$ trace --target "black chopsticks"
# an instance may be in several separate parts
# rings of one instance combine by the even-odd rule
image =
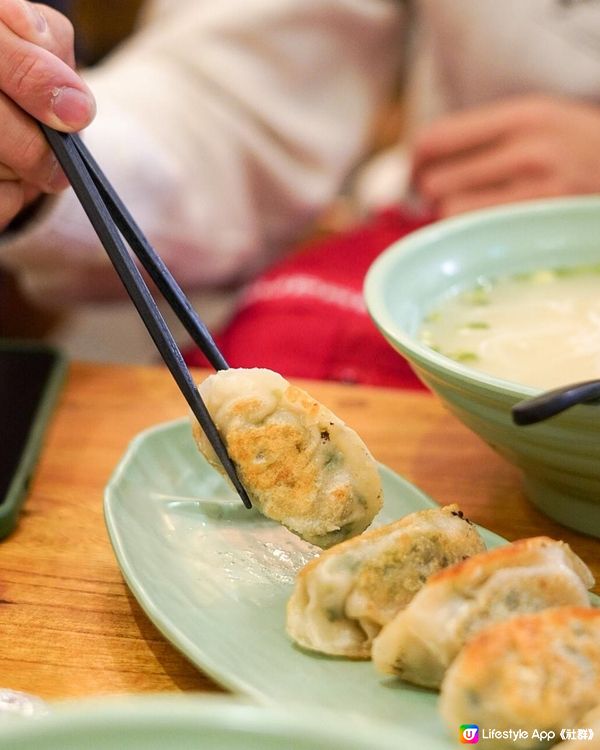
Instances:
[[[581,404],[597,404],[600,400],[600,380],[596,379],[558,387],[531,398],[519,402],[512,407],[512,416],[514,424],[521,426],[535,424],[561,413],[574,406]]]
[[[40,123],[44,134],[69,180],[81,204],[158,350],[246,507],[251,509],[251,503],[216,427],[197,389],[175,341],[142,275],[125,246],[125,240],[178,318],[215,369],[228,369],[227,363],[218,349],[208,330],[163,262],[147,240],[78,135],[62,133]]]

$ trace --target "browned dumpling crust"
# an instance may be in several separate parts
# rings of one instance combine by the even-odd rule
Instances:
[[[387,624],[373,643],[373,662],[380,672],[396,675],[409,682],[428,687],[439,687],[445,671],[466,642],[487,625],[521,614],[564,605],[589,605],[588,589],[594,584],[593,576],[581,559],[574,554],[566,543],[545,537],[534,537],[478,554],[463,562],[433,575],[406,608]]]
[[[485,549],[484,542],[475,528],[454,505],[413,513],[393,523],[368,531],[329,550],[310,562],[300,571],[287,610],[287,631],[291,638],[304,648],[328,654],[363,659],[369,658],[372,640],[386,623],[411,600],[432,573]]]
[[[532,748],[541,746],[534,730],[552,732],[558,740],[561,728],[581,726],[583,717],[598,704],[600,693],[600,610],[592,608],[561,607],[519,617],[489,626],[466,645],[448,670],[441,688],[440,707],[443,718],[452,733],[462,724],[471,723],[479,725],[480,745]],[[521,730],[529,735],[514,742],[498,742],[486,741],[483,730],[492,728],[500,731]]]
[[[199,390],[227,448],[242,482],[256,508],[266,516],[279,522],[307,541],[324,548],[361,533],[371,522],[382,506],[383,499],[381,483],[376,462],[358,435],[333,413],[303,390],[291,385],[281,375],[266,369],[232,369],[216,372],[200,384]],[[199,448],[211,464],[223,474],[222,467],[198,423],[192,419],[193,433]]]

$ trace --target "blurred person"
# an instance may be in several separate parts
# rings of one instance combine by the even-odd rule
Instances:
[[[83,136],[148,236],[213,329],[231,313],[234,291],[258,276],[220,340],[232,364],[267,364],[291,375],[311,375],[385,384],[408,383],[405,372],[372,373],[363,364],[377,362],[387,348],[368,320],[360,296],[363,272],[382,247],[426,220],[503,202],[555,195],[600,192],[600,4],[595,0],[413,0],[177,0],[149,1],[134,37],[84,78],[98,103],[98,115]],[[31,298],[75,311],[58,335],[77,356],[140,359],[154,352],[71,191],[38,200],[30,216],[4,209],[19,215],[0,240],[0,263],[13,271]],[[374,118],[401,77],[405,76],[406,126],[401,143],[354,179],[360,210],[396,205],[343,237],[318,242],[279,261],[346,185],[368,150]],[[0,22],[30,43],[26,56],[43,82],[49,63],[43,49],[70,63],[68,54],[40,37],[31,38],[7,21],[18,0],[0,1]],[[64,185],[57,169],[49,185],[42,169],[33,177],[8,164],[2,180],[19,184],[23,203],[36,200],[39,191],[55,191]],[[24,74],[11,89],[7,54],[0,56],[0,90],[30,114],[41,116],[27,97],[41,94]],[[420,215],[401,208],[409,184],[419,201]],[[295,326],[287,341],[270,328],[285,317]],[[79,123],[65,123],[69,127],[84,127],[92,109],[81,110]],[[38,141],[38,165],[50,157]],[[62,90],[63,82],[45,82],[46,90]],[[294,362],[276,356],[293,348]]]

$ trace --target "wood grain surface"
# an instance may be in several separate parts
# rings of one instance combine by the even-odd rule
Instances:
[[[41,457],[17,531],[0,544],[0,685],[54,699],[130,692],[211,691],[219,689],[170,645],[146,618],[124,583],[114,557],[103,522],[103,488],[130,440],[143,428],[187,414],[187,408],[167,372],[162,368],[108,366],[73,364],[48,431]],[[377,459],[393,468],[441,503],[457,502],[474,521],[512,540],[541,533],[566,540],[600,579],[600,541],[568,530],[548,520],[525,500],[518,472],[462,426],[435,399],[427,394],[314,382],[301,384],[359,432]]]

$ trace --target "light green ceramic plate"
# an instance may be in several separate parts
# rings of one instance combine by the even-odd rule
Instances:
[[[124,698],[109,701],[76,703],[58,708],[50,715],[34,721],[19,719],[0,723],[0,750],[200,750],[370,750],[398,750],[397,737],[383,728],[358,722],[342,725],[331,715],[312,711],[308,713],[240,704],[231,700],[174,696]],[[412,747],[418,746],[418,738],[408,734]]]
[[[436,711],[436,694],[378,676],[370,662],[355,662],[310,654],[295,647],[285,635],[285,609],[297,571],[319,551],[256,512],[247,510],[215,471],[208,466],[195,447],[187,419],[146,430],[133,441],[106,489],[105,514],[108,530],[123,573],[133,593],[152,621],[191,661],[223,685],[265,704],[307,704],[379,720],[388,720],[408,734],[418,733],[430,748],[435,740],[442,747],[452,747]],[[423,493],[385,467],[381,468],[386,502],[374,525],[384,524],[407,514],[436,504]],[[502,543],[501,538],[483,531],[489,547]]]

